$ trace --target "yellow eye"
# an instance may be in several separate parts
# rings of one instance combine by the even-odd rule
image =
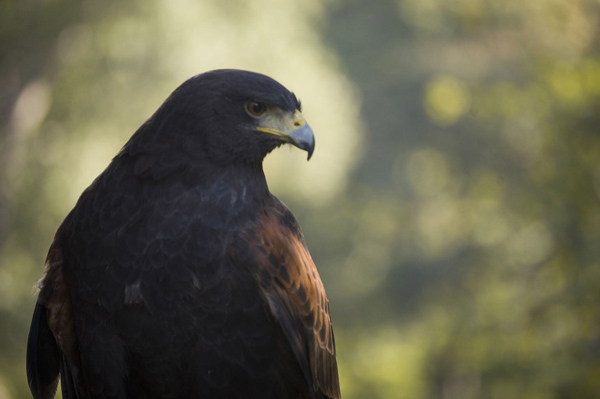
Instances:
[[[250,101],[246,103],[245,107],[248,114],[254,117],[259,117],[263,115],[267,111],[267,107],[264,103],[256,101]]]

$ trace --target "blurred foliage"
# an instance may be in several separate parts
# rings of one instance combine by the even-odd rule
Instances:
[[[522,398],[527,399],[592,398],[600,389],[600,4],[597,0],[372,0],[262,2],[165,0],[120,2],[7,0],[0,7],[0,399],[27,397],[24,363],[25,340],[35,299],[30,286],[42,275],[44,257],[54,231],[82,191],[109,161],[129,136],[179,83],[192,74],[219,67],[235,67],[266,72],[297,92],[318,138],[315,159],[306,164],[300,151],[277,151],[266,160],[271,190],[287,202],[300,220],[331,300],[344,398]]]

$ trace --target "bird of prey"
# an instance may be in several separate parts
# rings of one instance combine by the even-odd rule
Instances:
[[[27,378],[34,399],[53,399],[60,378],[64,399],[254,398],[269,399],[340,398],[334,338],[325,290],[309,253],[300,226],[288,208],[269,192],[262,167],[263,158],[285,142],[307,151],[310,159],[315,141],[296,96],[270,77],[242,70],[216,70],[194,76],[182,84],[135,133],[107,167],[84,192],[58,229],[49,251],[29,334],[27,354]]]

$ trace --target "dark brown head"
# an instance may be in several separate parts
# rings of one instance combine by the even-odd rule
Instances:
[[[168,152],[189,162],[201,161],[221,165],[241,163],[260,163],[269,152],[283,144],[288,143],[307,151],[309,159],[314,149],[314,139],[312,131],[301,113],[301,105],[295,95],[270,77],[248,71],[224,69],[208,72],[194,76],[177,88],[150,119],[143,125],[126,146],[124,150],[131,154]]]

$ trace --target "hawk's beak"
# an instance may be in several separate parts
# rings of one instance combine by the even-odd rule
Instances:
[[[313,153],[315,145],[315,141],[314,136],[312,130],[306,122],[303,126],[291,132],[288,136],[290,139],[290,143],[301,149],[307,151],[308,155],[307,160],[309,160]]]
[[[267,115],[261,123],[256,129],[262,132],[277,136],[280,140],[284,141],[308,152],[308,159],[310,159],[314,150],[315,142],[312,130],[305,120],[302,114],[299,110],[295,110],[293,115],[284,112],[278,113],[273,112],[272,115]]]

